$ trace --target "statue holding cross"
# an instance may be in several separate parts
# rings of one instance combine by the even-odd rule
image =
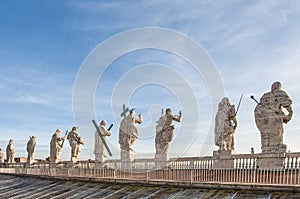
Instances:
[[[142,115],[140,114],[139,113],[138,118],[135,118],[135,113],[134,109],[125,108],[125,105],[123,105],[123,111],[121,114],[121,118],[123,115],[124,119],[121,122],[119,132],[119,142],[121,150],[121,160],[128,161],[133,160],[135,155],[134,150],[133,152],[132,146],[135,144],[138,137],[138,131],[135,125],[136,123],[141,124],[142,122]],[[129,113],[126,117],[126,114],[129,110]]]

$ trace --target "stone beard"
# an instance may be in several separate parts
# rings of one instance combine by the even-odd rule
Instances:
[[[219,149],[220,151],[227,150],[234,150],[234,134],[237,127],[236,113],[235,106],[230,104],[229,98],[225,97],[221,101],[218,106],[218,111],[215,118],[215,132],[214,130],[215,136],[215,145],[220,147]]]
[[[289,97],[285,91],[281,90],[281,82],[276,82],[272,84],[271,92],[265,93],[261,98],[259,103],[256,107],[254,112],[255,114],[255,121],[258,128],[261,134],[261,143],[262,153],[286,152],[286,145],[283,144],[283,134],[284,130],[283,127],[283,123],[287,123],[291,120],[293,112],[291,106],[293,101]],[[283,107],[288,112],[288,116],[282,111]]]

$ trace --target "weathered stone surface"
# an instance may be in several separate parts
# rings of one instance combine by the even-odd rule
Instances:
[[[263,169],[271,169],[269,168],[276,169],[280,169],[284,168],[285,160],[285,154],[281,153],[282,154],[277,154],[273,153],[275,154],[261,154],[257,161],[258,168]]]
[[[136,142],[138,137],[138,131],[135,125],[136,123],[140,124],[144,121],[142,121],[142,116],[143,115],[139,114],[138,118],[135,118],[135,113],[134,109],[131,109],[129,114],[127,117],[125,112],[124,114],[123,114],[125,118],[122,120],[120,125],[119,132],[119,141],[121,152],[121,160],[126,161],[131,161],[136,158],[135,157],[135,153],[132,147]]]
[[[98,132],[99,131],[95,131],[95,139],[94,148],[95,160],[99,162],[104,162],[107,160],[109,156],[107,150],[104,145]],[[111,136],[111,132],[106,129],[106,124],[108,123],[104,120],[102,120],[99,127],[101,134],[106,143],[107,143],[107,137],[110,136]]]
[[[285,153],[287,148],[285,144],[283,144],[283,123],[287,123],[291,120],[293,112],[291,106],[293,101],[289,97],[285,91],[281,90],[281,82],[274,82],[271,88],[271,92],[265,93],[261,98],[259,103],[256,107],[254,112],[255,114],[255,121],[258,128],[261,134],[261,145],[262,153]],[[286,109],[288,113],[286,116],[282,109]]]
[[[71,132],[68,134],[67,138],[69,141],[69,142],[71,149],[71,161],[73,162],[77,162],[78,160],[78,155],[80,151],[80,144],[83,144],[83,141],[80,136],[78,132],[78,127],[73,127]]]
[[[224,97],[218,106],[218,111],[215,118],[215,132],[214,130],[215,136],[215,145],[218,146],[220,151],[227,150],[234,150],[234,134],[237,127],[236,113],[235,106],[230,104],[229,98],[225,97]]]
[[[15,140],[11,139],[10,138],[9,143],[6,148],[6,153],[7,161],[8,163],[12,163],[14,162],[15,154],[14,141]]]
[[[27,161],[30,163],[34,161],[34,157],[36,146],[36,138],[35,136],[31,136],[28,142],[27,141],[27,145],[26,149],[28,154]]]
[[[234,160],[232,156],[235,152],[232,150],[225,150],[221,151],[213,151],[213,156],[214,158],[213,163],[213,167],[216,168],[234,168]]]
[[[162,162],[167,161],[169,160],[169,156],[168,152],[169,148],[169,143],[172,141],[174,133],[175,126],[173,124],[172,126],[172,121],[181,122],[182,114],[180,110],[179,112],[179,116],[172,115],[172,110],[168,108],[165,115],[160,117],[159,121],[157,122],[156,129],[156,135],[155,140],[156,152],[155,159],[157,164],[159,164]]]
[[[52,136],[50,143],[50,161],[56,163],[60,161],[61,161],[60,157],[62,150],[62,141],[66,138],[64,137],[60,137],[60,135],[62,131],[59,129],[57,129],[55,133]]]

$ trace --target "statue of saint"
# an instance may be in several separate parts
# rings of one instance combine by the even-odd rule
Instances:
[[[108,159],[109,155],[108,156],[107,151],[98,132],[99,131],[95,131],[95,141],[94,148],[95,160],[99,162],[104,162]],[[101,134],[103,137],[106,143],[107,143],[107,136],[111,136],[111,132],[106,129],[106,124],[108,123],[104,120],[103,119],[100,123],[100,127],[99,127]]]
[[[130,159],[129,156],[130,152],[133,152],[132,147],[135,144],[138,137],[138,131],[135,125],[136,123],[141,124],[142,122],[142,116],[143,115],[139,114],[138,118],[135,118],[135,113],[134,109],[131,109],[129,115],[124,118],[121,122],[119,130],[119,142],[121,150],[121,159]]]
[[[80,151],[80,144],[83,144],[83,141],[80,136],[78,132],[78,127],[73,127],[71,132],[68,134],[67,138],[69,141],[69,142],[71,149],[71,161],[73,162],[77,162],[78,158],[78,155]]]
[[[237,123],[235,106],[230,104],[229,98],[225,97],[224,97],[218,105],[218,110],[215,119],[215,128],[214,132],[215,136],[215,145],[219,147],[219,151],[228,150],[234,151],[234,134],[237,127]]]
[[[27,161],[30,162],[34,161],[34,157],[36,146],[36,138],[35,136],[31,136],[28,142],[27,143],[27,149],[26,147],[28,154]]]
[[[255,114],[255,121],[258,128],[261,134],[261,147],[263,153],[286,152],[286,145],[283,144],[283,123],[287,123],[291,120],[293,113],[291,105],[292,105],[292,101],[289,97],[285,91],[281,90],[281,82],[274,82],[271,87],[271,92],[266,93],[261,97],[260,101],[256,107],[254,112]],[[283,109],[287,110],[287,116],[284,112]]]
[[[14,163],[15,154],[14,141],[15,140],[11,139],[10,138],[9,143],[7,146],[6,150],[7,162],[10,163]]]
[[[166,109],[166,113],[165,115],[160,117],[159,121],[157,122],[156,129],[155,145],[156,147],[156,159],[164,161],[167,161],[168,157],[168,153],[169,145],[173,138],[175,126],[173,124],[172,126],[172,121],[181,122],[182,114],[181,110],[180,112],[179,110],[179,116],[172,115],[172,110],[169,108]]]
[[[2,149],[0,147],[0,163],[3,163],[4,162],[4,158]]]
[[[60,137],[60,135],[62,131],[59,129],[57,129],[55,133],[52,136],[50,143],[50,161],[56,163],[60,161],[60,157],[62,150],[62,141],[66,138],[64,137]]]

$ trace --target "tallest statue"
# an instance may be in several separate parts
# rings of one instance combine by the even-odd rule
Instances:
[[[261,97],[260,101],[256,107],[254,112],[255,114],[255,121],[258,128],[261,134],[261,145],[262,153],[268,154],[277,153],[286,153],[287,146],[283,142],[283,134],[284,130],[283,127],[283,123],[287,123],[291,120],[293,113],[291,105],[292,105],[292,101],[289,97],[285,91],[281,90],[281,83],[279,82],[272,83],[271,92],[266,93]],[[285,115],[284,108],[287,113]]]

